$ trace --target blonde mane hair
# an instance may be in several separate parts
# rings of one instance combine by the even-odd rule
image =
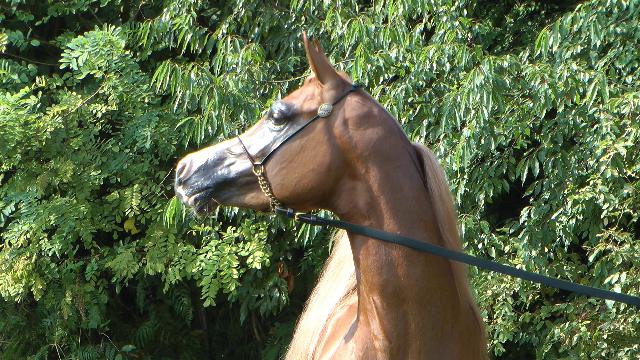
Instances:
[[[339,231],[333,238],[334,248],[329,258],[297,324],[295,332],[286,355],[286,360],[305,360],[313,358],[313,352],[329,318],[336,308],[350,296],[357,296],[354,290],[356,286],[355,271],[349,240],[345,231]],[[456,211],[446,177],[433,152],[422,144],[414,143],[413,146],[420,160],[426,188],[433,206],[437,224],[446,247],[459,252],[462,248],[458,232]],[[449,261],[452,270],[461,303],[468,307],[475,320],[484,334],[484,325],[468,285],[466,265],[457,262]]]
[[[332,239],[334,243],[332,252],[325,265],[318,282],[308,300],[298,322],[286,356],[286,360],[294,360],[311,359],[316,345],[327,321],[331,314],[335,310],[346,295],[352,293],[356,286],[355,271],[351,249],[347,233],[342,230],[336,233]]]
[[[461,241],[459,235],[457,221],[457,214],[446,176],[435,155],[430,149],[423,145],[415,142],[413,145],[422,162],[425,184],[432,202],[437,224],[445,243],[445,247],[451,250],[462,251]],[[484,324],[468,284],[467,271],[467,265],[453,261],[449,261],[454,277],[461,303],[469,306],[470,310],[478,324],[484,335]]]

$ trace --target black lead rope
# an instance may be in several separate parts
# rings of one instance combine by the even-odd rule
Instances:
[[[303,223],[320,226],[327,226],[341,229],[357,234],[400,245],[462,263],[549,286],[583,295],[610,300],[640,307],[640,297],[619,293],[577,284],[567,281],[527,271],[470,255],[413,239],[408,237],[390,233],[360,225],[338,220],[334,220],[306,213],[298,213],[293,210],[277,207],[274,212]]]

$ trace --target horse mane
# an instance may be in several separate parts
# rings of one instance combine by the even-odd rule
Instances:
[[[299,360],[312,358],[313,352],[327,321],[333,312],[343,300],[356,286],[355,271],[351,249],[347,233],[342,229],[333,236],[333,249],[323,269],[320,277],[308,300],[296,326],[295,332],[286,355],[286,360]]]
[[[345,231],[339,231],[333,236],[334,248],[308,301],[298,322],[286,356],[287,360],[313,359],[313,352],[330,316],[334,311],[356,287],[355,270],[349,241]],[[462,247],[458,231],[456,211],[450,190],[447,184],[446,176],[433,152],[422,144],[414,143],[413,147],[420,161],[426,189],[432,202],[437,224],[446,248],[452,250],[461,251]],[[482,331],[484,340],[484,327],[483,322],[468,285],[466,265],[449,260],[461,304],[467,306],[475,321]],[[483,342],[481,346],[486,346]]]
[[[423,167],[425,186],[427,188],[433,207],[437,223],[446,248],[457,251],[462,251],[462,247],[459,235],[457,223],[457,214],[446,176],[435,155],[430,149],[419,143],[412,143],[414,147]],[[468,306],[483,334],[482,339],[484,339],[485,328],[482,318],[472,295],[468,282],[466,265],[453,261],[449,261],[451,267],[461,303]]]

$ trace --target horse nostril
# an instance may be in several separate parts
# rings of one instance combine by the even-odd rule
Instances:
[[[176,172],[177,177],[180,177],[185,169],[186,168],[186,164],[182,161],[177,165]]]
[[[187,158],[183,158],[185,159],[180,160],[176,168],[176,182],[179,186],[189,175],[189,171],[191,166],[191,161]]]

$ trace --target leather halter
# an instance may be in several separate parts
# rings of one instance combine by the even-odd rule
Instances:
[[[352,84],[351,88],[345,93],[332,103],[322,103],[319,107],[316,115],[295,129],[278,143],[267,149],[263,148],[257,153],[267,153],[260,158],[256,155],[252,155],[238,134],[237,138],[249,160],[251,161],[253,168],[253,172],[258,179],[258,183],[262,191],[269,200],[271,210],[275,212],[275,209],[284,207],[282,203],[278,200],[274,194],[269,181],[266,175],[265,164],[276,151],[284,144],[307,127],[309,125],[316,120],[330,116],[334,106],[353,92],[362,87],[358,84]]]

